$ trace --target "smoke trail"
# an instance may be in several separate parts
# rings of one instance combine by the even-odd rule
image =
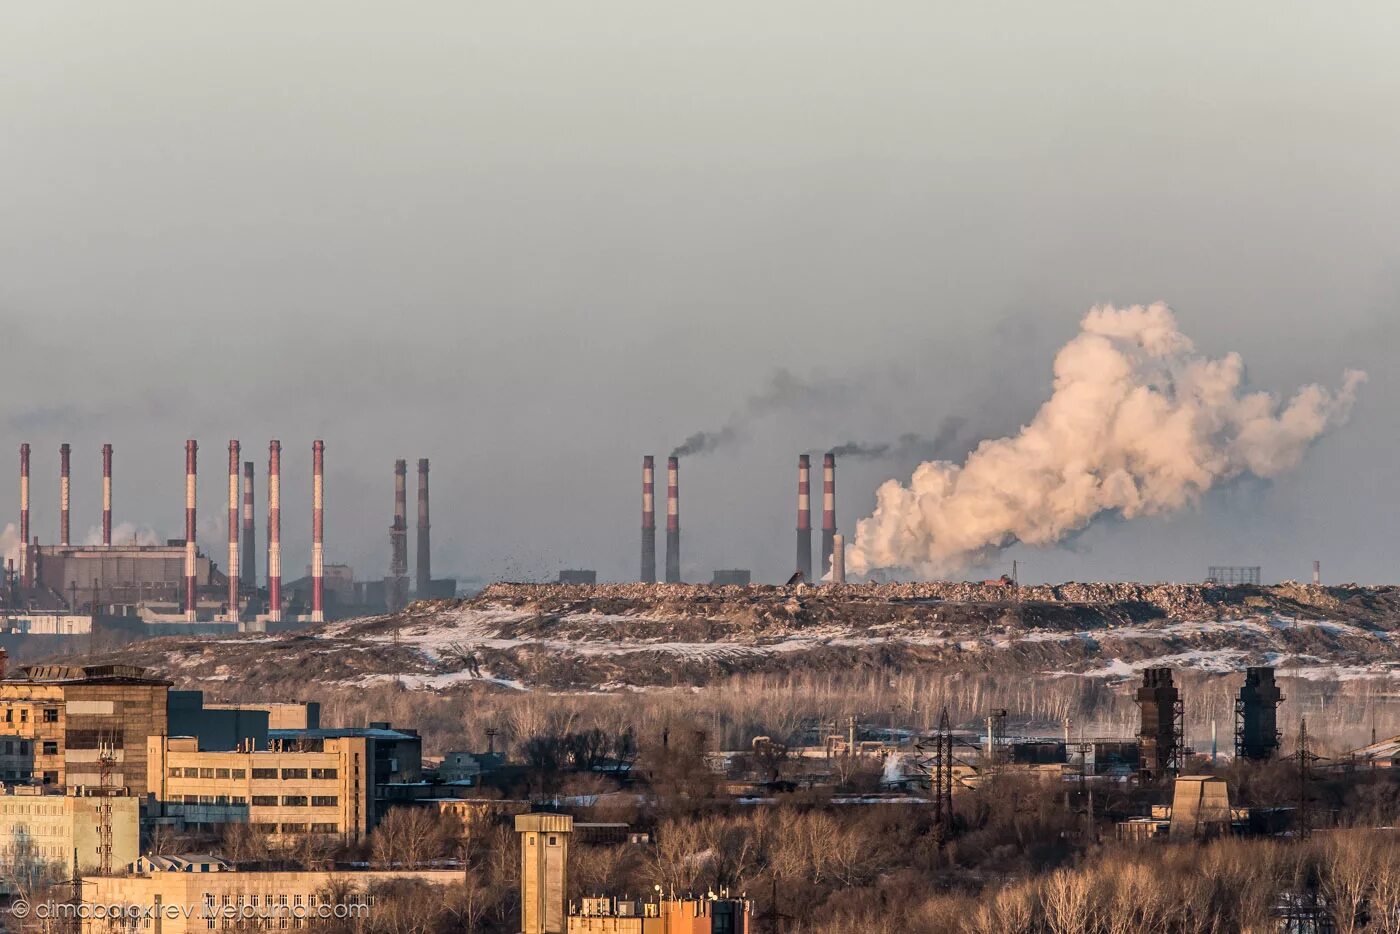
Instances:
[[[1270,393],[1244,391],[1244,363],[1234,352],[1216,360],[1197,353],[1165,304],[1117,309],[1108,305],[1092,309],[1081,322],[1081,332],[1055,356],[1053,394],[1017,436],[985,441],[961,464],[932,460],[919,466],[907,486],[891,479],[878,488],[875,514],[858,522],[854,543],[847,550],[847,566],[855,574],[886,567],[908,568],[931,577],[980,563],[1014,542],[1047,546],[1090,524],[1099,513],[1114,512],[1127,519],[1170,512],[1190,504],[1217,483],[1247,474],[1269,479],[1291,468],[1325,431],[1347,421],[1363,372],[1348,371],[1339,390],[1307,384],[1282,406]]]
[[[866,443],[850,441],[832,448],[828,451],[839,458],[874,459],[887,456],[904,459],[912,457],[931,459],[945,456],[968,420],[959,416],[949,416],[944,419],[935,435],[931,438],[915,433],[907,433],[900,435],[896,442]]]
[[[696,431],[671,451],[671,456],[679,456],[704,454],[743,438],[744,432],[751,422],[779,410],[795,410],[807,407],[818,408],[843,395],[846,390],[845,384],[838,380],[822,378],[811,380],[803,379],[784,369],[777,369],[761,391],[748,397],[743,407],[732,415],[719,429]]]

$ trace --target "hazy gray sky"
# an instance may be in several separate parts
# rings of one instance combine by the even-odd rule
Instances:
[[[1353,419],[1275,484],[1238,484],[1175,519],[1100,524],[1063,550],[1015,550],[1027,578],[1199,578],[1208,563],[1263,564],[1266,577],[1304,576],[1317,556],[1328,579],[1394,580],[1400,392],[1391,361],[1400,327],[1400,61],[1400,11],[1388,4],[854,3],[156,3],[10,3],[0,14],[0,393],[0,457],[26,439],[34,445],[35,532],[56,535],[57,444],[75,444],[75,529],[97,524],[100,443],[116,444],[117,518],[180,535],[184,438],[201,440],[201,512],[218,534],[226,440],[237,436],[257,464],[260,515],[268,438],[284,442],[284,566],[299,573],[309,546],[310,440],[327,440],[328,555],[368,577],[385,573],[394,457],[433,459],[435,564],[440,573],[535,575],[586,565],[613,579],[636,575],[641,454],[662,456],[693,431],[719,428],[784,370],[816,391],[761,413],[738,442],[682,465],[685,575],[738,565],[775,580],[792,568],[796,454],[850,440],[880,441],[966,417],[962,444],[1017,428],[1048,394],[1051,358],[1092,303],[1167,301],[1202,351],[1243,353],[1254,385],[1283,392],[1354,366],[1370,371]],[[882,479],[908,476],[913,461],[876,460],[840,465],[838,523],[850,531]]]

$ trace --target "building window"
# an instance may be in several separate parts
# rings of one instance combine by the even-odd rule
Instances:
[[[220,779],[226,779],[230,778],[230,770],[225,768],[220,768],[215,770],[216,772],[216,777]]]
[[[199,768],[187,767],[183,769],[183,777],[188,778],[199,778]]]
[[[20,713],[20,723],[28,723],[28,708],[21,708]]]
[[[46,784],[53,785],[58,783],[58,775],[57,771],[45,771],[43,774],[43,783]]]
[[[42,751],[44,755],[54,755],[58,754],[58,745],[56,741],[43,741]]]
[[[335,768],[319,768],[310,770],[311,779],[338,779],[338,770]]]
[[[244,779],[246,776],[246,771],[243,769],[231,769],[231,777],[234,779]]]
[[[50,723],[55,723],[59,721],[58,708],[44,708],[43,713],[43,722]]]
[[[290,768],[283,768],[281,771],[281,778],[285,780],[288,779],[306,779],[308,776],[306,769]]]
[[[252,777],[254,780],[263,779],[274,779],[278,778],[278,770],[274,768],[252,768]]]
[[[14,712],[12,708],[5,708],[5,722],[10,723],[14,722],[13,717]]]
[[[323,823],[313,823],[311,827],[313,833],[337,833],[339,828],[335,823]]]
[[[303,807],[307,806],[307,796],[284,796],[282,799],[283,806],[292,807]]]
[[[20,741],[19,746],[19,753],[21,756],[25,756],[29,754],[29,743],[26,741]]]
[[[312,796],[311,801],[311,806],[316,807],[338,807],[338,796]]]
[[[274,795],[254,795],[252,798],[252,805],[260,807],[275,807],[278,803],[278,797]]]
[[[199,768],[199,777],[202,778],[211,779],[215,777],[213,768]]]
[[[304,834],[308,832],[308,824],[304,823],[285,823],[281,825],[283,834]]]

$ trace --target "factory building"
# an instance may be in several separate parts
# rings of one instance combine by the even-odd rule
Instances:
[[[146,738],[167,731],[167,681],[149,677],[145,669],[119,665],[89,666],[38,665],[22,668],[19,676],[0,680],[0,773],[6,783],[23,783],[54,787],[77,786],[103,787],[105,769],[110,787],[123,787],[138,798],[147,792]]]
[[[171,540],[164,545],[121,544],[109,546],[29,546],[29,560],[34,570],[37,593],[28,594],[27,602],[39,605],[56,604],[68,608],[119,616],[136,615],[141,607],[155,604],[182,605],[185,583],[185,541]],[[196,587],[205,592],[228,586],[227,579],[204,554],[196,554]],[[216,604],[221,610],[226,603],[224,598]]]
[[[31,868],[15,864],[25,862],[62,866],[66,879],[79,872],[94,872],[103,867],[104,858],[108,866],[125,865],[139,856],[139,798],[126,794],[101,794],[100,789],[72,788],[66,794],[57,791],[47,792],[33,786],[6,786],[0,797],[0,838],[9,844],[0,851],[0,865],[10,879]],[[109,841],[104,843],[104,830],[109,830]],[[103,854],[104,845],[110,847],[110,853]]]

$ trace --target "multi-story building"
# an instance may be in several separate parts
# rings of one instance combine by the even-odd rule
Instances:
[[[233,869],[221,861],[198,858],[144,859],[130,867],[134,873],[123,876],[89,876],[82,879],[83,902],[95,906],[128,905],[158,919],[108,918],[105,912],[89,912],[82,921],[82,934],[106,934],[117,931],[152,930],[167,934],[203,934],[213,930],[294,930],[331,923],[362,922],[372,918],[373,890],[379,885],[403,880],[444,886],[460,883],[463,874],[456,870],[380,871],[248,871]]]
[[[376,823],[374,755],[373,741],[363,736],[329,738],[289,747],[272,740],[271,748],[201,751],[194,737],[150,736],[147,753],[151,800],[148,804],[149,818],[180,818],[189,829],[213,831],[227,823],[249,823],[258,832],[269,835],[332,834],[359,838]]]
[[[135,859],[139,852],[139,798],[123,793],[100,794],[97,789],[70,788],[68,793],[42,793],[40,788],[32,786],[11,786],[0,798],[0,874],[12,879],[30,870],[60,867],[65,878],[72,878],[75,873],[98,871],[103,865],[120,868]]]
[[[584,899],[579,910],[569,912],[567,934],[749,934],[752,904],[748,900],[727,898],[674,898],[649,901],[603,897]]]
[[[145,669],[121,665],[86,666],[32,665],[20,669],[19,675],[0,680],[0,781],[55,786],[123,787],[139,798],[147,793],[146,737],[167,732],[166,697],[171,682],[149,677]]]
[[[388,721],[370,723],[367,727],[320,728],[312,729],[268,729],[268,743],[287,749],[315,749],[327,741],[343,739],[361,739],[368,742],[372,759],[375,785],[382,786],[393,784],[414,784],[422,781],[422,740],[415,729],[393,729]]]

